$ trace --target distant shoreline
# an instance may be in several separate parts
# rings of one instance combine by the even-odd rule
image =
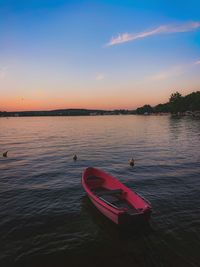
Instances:
[[[64,109],[66,110],[62,110],[42,111],[26,111],[6,112],[0,112],[0,117],[51,117],[72,116],[98,116],[117,115],[170,115],[170,113],[163,112],[157,113],[148,113],[140,114],[135,111],[137,110],[109,110],[111,111],[105,110],[96,110],[78,109]]]
[[[61,110],[42,111],[26,111],[6,112],[0,112],[0,117],[23,117],[30,116],[28,117],[39,116],[84,116],[90,116],[109,115],[119,115],[136,114],[135,111],[123,110],[112,110],[110,111],[106,110],[102,110],[84,109],[59,109]]]
[[[32,114],[29,112],[25,113],[27,114],[21,114],[25,112],[5,112],[8,113],[12,113],[10,114],[0,114],[0,118],[11,118],[30,117],[80,117],[107,116],[131,115],[140,116],[146,116],[144,117],[153,116],[163,116],[182,117],[186,116],[193,117],[200,117],[200,113],[199,111],[195,112],[185,112],[176,114],[166,113],[150,113],[142,114],[134,113],[131,111],[130,111],[126,113],[116,113],[113,111],[108,112],[107,110],[107,112],[100,114],[57,114],[47,114],[43,115],[35,114],[38,112],[34,112],[34,114]]]

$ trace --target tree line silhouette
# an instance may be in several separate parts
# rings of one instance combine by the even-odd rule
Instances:
[[[145,105],[136,109],[136,114],[142,114],[149,113],[147,114],[156,113],[170,113],[174,114],[183,113],[187,111],[191,111],[192,112],[196,111],[200,111],[200,91],[196,91],[198,92],[193,92],[185,96],[183,96],[178,92],[172,93],[167,103],[159,104],[154,107],[153,107],[149,105]]]

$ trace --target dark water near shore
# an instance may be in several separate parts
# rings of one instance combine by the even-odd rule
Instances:
[[[8,150],[8,158],[0,157],[0,266],[103,266],[158,266],[167,267],[180,266],[184,267],[200,266],[200,120],[191,118],[180,118],[145,116],[101,116],[97,117],[66,117],[0,118],[0,154]],[[85,195],[80,182],[82,171],[89,166],[93,166],[101,168],[117,177],[122,182],[145,197],[152,203],[153,212],[150,224],[143,227],[133,226],[129,229],[120,229],[106,219],[94,208]],[[128,161],[133,155],[136,164],[133,169],[128,165]],[[72,157],[75,152],[78,156],[77,162],[73,162]]]

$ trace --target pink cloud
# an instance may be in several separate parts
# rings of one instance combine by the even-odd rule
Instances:
[[[155,35],[161,34],[165,34],[176,33],[192,31],[196,29],[200,28],[200,22],[191,22],[187,23],[178,25],[163,25],[156,28],[152,30],[142,32],[138,33],[124,33],[120,34],[116,37],[111,38],[111,40],[105,45],[107,46],[111,46],[140,39]]]

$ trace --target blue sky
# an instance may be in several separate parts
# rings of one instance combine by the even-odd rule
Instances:
[[[52,109],[57,108],[104,108],[108,109],[117,108],[133,108],[148,103],[152,105],[167,101],[170,94],[177,90],[184,94],[199,90],[200,58],[200,3],[196,1],[118,1],[66,1],[62,0],[52,1],[36,0],[22,1],[18,0],[8,1],[0,1],[0,31],[1,35],[0,50],[0,110]]]

